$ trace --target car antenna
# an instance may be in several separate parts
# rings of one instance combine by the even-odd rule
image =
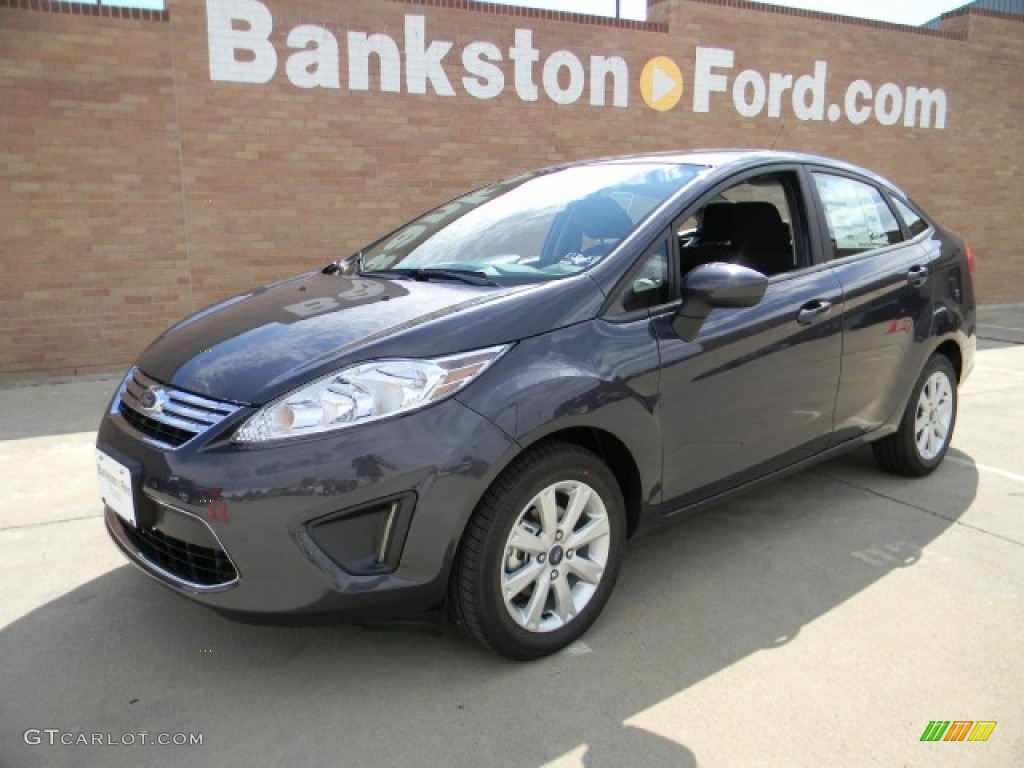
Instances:
[[[785,127],[784,121],[780,126],[772,143],[770,149],[773,150],[775,149],[779,139]]]

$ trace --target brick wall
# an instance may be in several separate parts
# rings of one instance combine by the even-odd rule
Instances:
[[[647,24],[447,0],[265,0],[273,18],[276,75],[266,84],[212,81],[205,1],[171,1],[168,13],[142,13],[33,0],[0,1],[0,382],[121,369],[169,323],[224,296],[346,255],[403,220],[467,188],[504,174],[566,159],[625,152],[708,146],[768,146],[834,155],[890,175],[939,219],[967,234],[979,259],[979,299],[990,303],[1024,300],[1024,219],[1017,210],[1022,199],[1024,22],[1018,18],[976,12],[951,15],[936,32],[723,0],[653,2]],[[795,119],[785,99],[781,117],[741,117],[725,92],[712,94],[710,113],[695,113],[691,108],[696,46],[735,50],[730,82],[743,70],[810,75],[817,59],[828,60],[829,102],[840,101],[846,84],[858,79],[944,89],[949,100],[945,130]],[[347,32],[386,33],[402,47],[407,14],[426,17],[426,39],[455,43],[444,63],[456,95],[412,94],[382,92],[375,59],[368,92],[348,88]],[[589,84],[577,104],[557,105],[541,91],[535,103],[518,98],[509,52],[517,28],[530,29],[541,58],[533,77],[540,85],[542,64],[555,50],[569,50],[587,66],[591,55],[624,57],[629,67],[629,108],[589,105]],[[325,27],[340,41],[340,88],[298,88],[286,73],[289,32],[301,24]],[[475,100],[462,87],[461,50],[471,41],[490,41],[502,50],[505,90],[494,99]],[[645,105],[638,82],[646,61],[657,55],[671,56],[684,72],[684,93],[679,108],[659,113]]]

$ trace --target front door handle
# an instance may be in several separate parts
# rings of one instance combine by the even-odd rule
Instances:
[[[921,265],[917,265],[909,269],[907,273],[907,281],[912,286],[918,287],[923,285],[927,279],[929,274],[928,267]]]
[[[797,319],[798,323],[805,325],[810,325],[820,321],[828,316],[833,306],[831,302],[820,300],[814,300],[803,305],[799,311]]]

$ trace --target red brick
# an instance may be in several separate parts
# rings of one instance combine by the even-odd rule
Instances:
[[[123,369],[154,335],[191,311],[231,294],[349,253],[412,215],[497,176],[568,159],[636,151],[707,146],[768,146],[835,155],[890,175],[939,219],[967,235],[978,258],[978,297],[985,302],[1024,301],[1024,230],[1017,209],[1024,196],[1020,150],[1024,145],[1020,74],[1024,69],[1024,22],[1016,17],[972,10],[949,13],[938,31],[797,11],[738,0],[660,0],[651,3],[650,22],[641,23],[453,0],[265,0],[275,17],[273,40],[279,58],[277,76],[266,86],[210,81],[205,2],[182,0],[161,14],[93,6],[6,0],[0,6],[0,135],[5,174],[0,175],[0,327],[0,381]],[[723,93],[709,115],[690,112],[694,48],[698,45],[736,50],[736,69],[799,74],[810,72],[816,59],[828,59],[831,96],[855,79],[944,88],[950,100],[947,127],[944,131],[737,116]],[[545,99],[523,104],[515,94],[510,62],[505,61],[506,91],[496,99],[479,103],[462,92],[459,55],[465,43],[485,39],[507,50],[517,27],[531,29],[543,59],[556,50],[625,57],[630,67],[630,108],[559,106]],[[346,31],[386,32],[401,45],[406,13],[426,16],[428,38],[457,42],[446,63],[456,98],[347,91]],[[302,23],[325,24],[340,38],[342,89],[328,91],[299,90],[285,77],[287,31]],[[675,57],[687,77],[683,106],[660,115],[645,107],[636,82],[646,61],[657,54]]]

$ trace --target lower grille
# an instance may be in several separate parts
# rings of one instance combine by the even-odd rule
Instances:
[[[224,551],[193,544],[167,535],[159,530],[142,528],[138,529],[128,525],[123,525],[124,530],[128,538],[151,563],[184,581],[206,587],[223,585],[237,580],[237,572]]]

